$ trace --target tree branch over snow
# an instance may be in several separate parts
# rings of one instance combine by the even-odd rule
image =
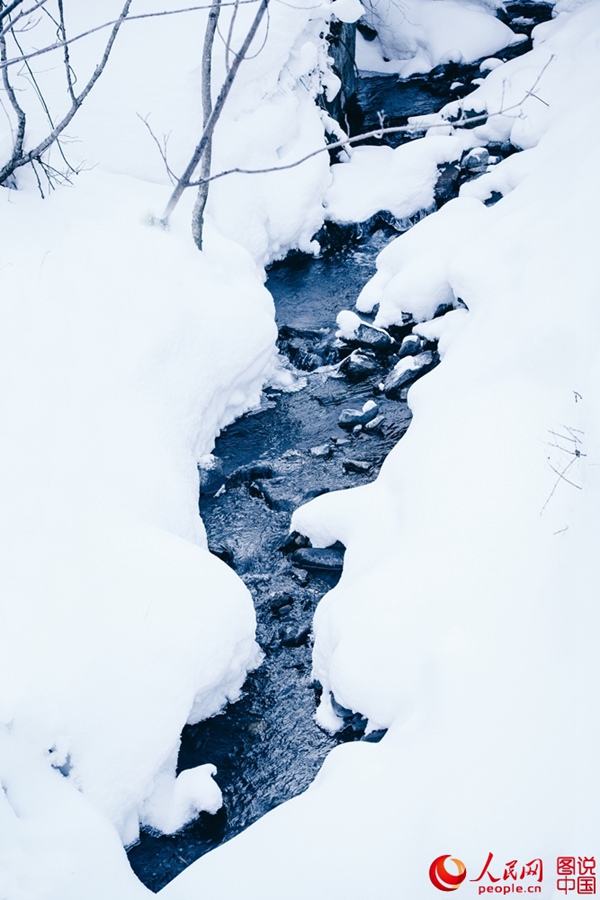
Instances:
[[[71,106],[68,111],[58,123],[54,126],[49,134],[31,150],[23,153],[23,146],[25,126],[25,117],[15,98],[13,103],[14,92],[9,79],[7,69],[3,68],[3,78],[6,89],[14,109],[18,117],[19,126],[13,146],[13,153],[10,160],[0,171],[0,184],[4,183],[17,169],[34,161],[39,161],[41,156],[50,146],[56,142],[59,136],[70,123],[77,112],[104,71],[119,31],[129,12],[132,0],[126,0],[119,17],[116,21],[107,42],[101,59],[82,91],[76,96],[73,91]],[[3,34],[0,46],[0,56],[5,55],[6,51],[5,38]],[[69,65],[68,56],[65,60],[65,66]],[[23,115],[19,117],[19,109]],[[69,81],[73,76],[67,76]]]
[[[237,167],[221,171],[207,178],[208,182],[233,174],[265,174],[292,169],[321,154],[372,138],[380,138],[386,135],[405,133],[413,135],[421,132],[425,132],[435,128],[458,128],[486,123],[489,119],[507,114],[522,107],[525,101],[530,97],[539,98],[533,93],[537,87],[544,73],[554,58],[553,54],[543,67],[531,88],[526,91],[522,99],[507,107],[501,108],[495,112],[487,112],[474,116],[467,116],[463,112],[459,118],[452,121],[448,120],[419,127],[414,125],[393,126],[377,129],[323,145],[291,163],[275,166],[253,169],[248,169]],[[188,186],[198,186],[203,182],[200,178],[197,182],[191,181]]]
[[[13,2],[8,4],[7,6],[0,9],[0,22],[6,17],[10,15],[18,6],[20,6],[23,0],[13,0]]]
[[[13,138],[13,148],[10,160],[5,168],[11,169],[7,174],[12,174],[15,164],[22,154],[24,142],[26,125],[26,115],[19,103],[16,97],[14,90],[10,81],[6,67],[2,72],[3,85],[10,103],[17,118],[17,128]],[[7,55],[6,38],[4,34],[0,34],[0,61],[5,62]]]
[[[32,23],[30,17],[36,10],[40,9],[46,5],[49,0],[37,0],[34,5],[26,9],[20,10],[16,15],[9,18],[7,25],[2,26],[2,20],[0,17],[0,33],[5,35],[9,33],[14,33],[18,30],[22,32],[28,30],[32,27]],[[22,26],[18,29],[15,27],[22,18],[26,20]],[[2,68],[8,67],[11,63],[11,59],[9,59],[6,65],[2,64]]]
[[[115,25],[121,20],[120,19],[110,20],[64,40],[60,39],[28,53],[8,58],[5,62],[0,62],[0,69],[5,68],[48,53],[63,48],[65,44],[71,45],[83,39]],[[189,7],[138,14],[128,16],[126,21],[129,22],[200,11],[210,10],[212,4],[200,4]],[[221,3],[221,7],[245,5],[253,4],[257,0],[227,0]],[[27,15],[34,10],[45,5],[49,0],[40,0],[28,10],[20,13],[19,18]],[[8,26],[4,32],[10,31],[12,26]],[[278,3],[284,0],[277,0]]]
[[[190,186],[192,177],[207,147],[231,89],[238,70],[246,55],[268,7],[269,0],[261,0],[253,21],[246,35],[239,51],[236,55],[226,76],[214,106],[207,121],[200,140],[193,153],[189,163],[170,197],[159,223],[167,228],[170,217],[186,188]]]
[[[220,0],[213,0],[213,4],[209,14],[205,34],[202,61],[202,89],[203,129],[206,130],[212,111],[212,58],[215,35],[217,29],[220,10]],[[207,142],[201,161],[201,179],[192,218],[192,236],[199,250],[202,250],[204,214],[208,196],[212,154],[212,133]],[[236,15],[237,7],[235,7],[231,19]]]

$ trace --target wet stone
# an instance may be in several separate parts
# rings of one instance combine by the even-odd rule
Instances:
[[[310,453],[313,457],[326,459],[331,457],[333,450],[331,444],[323,444],[311,448]]]
[[[438,167],[438,175],[434,190],[434,198],[439,207],[451,199],[456,196],[457,191],[460,181],[460,167],[455,164],[445,164]]]
[[[371,434],[376,433],[380,433],[386,420],[384,415],[379,415],[364,425],[364,431]]]
[[[453,303],[449,302],[443,302],[437,306],[433,316],[434,319],[441,317],[455,308]]]
[[[487,149],[488,148],[481,147],[473,149],[466,154],[461,161],[461,165],[464,169],[473,170],[483,170],[490,164],[490,155]]]
[[[419,336],[413,335],[409,335],[403,339],[403,340],[397,355],[399,359],[403,358],[410,355],[417,355],[422,349],[422,340]]]
[[[292,556],[292,560],[294,564],[309,570],[341,571],[343,567],[343,551],[330,548],[318,548],[306,547],[295,551]]]
[[[287,607],[292,608],[294,602],[294,598],[288,595],[282,595],[270,601],[270,607],[273,612],[278,612]]]
[[[413,358],[413,366],[408,368],[396,368],[390,372],[385,381],[383,386],[383,390],[386,395],[394,400],[400,397],[401,390],[433,368],[439,360],[438,355],[431,351],[424,351]]]
[[[205,496],[208,495],[214,495],[224,485],[225,481],[224,469],[222,461],[218,458],[213,456],[208,463],[198,467],[200,484],[200,494]]]
[[[343,461],[343,468],[346,473],[351,474],[368,474],[373,467],[371,462],[360,460],[355,460],[349,459]]]
[[[362,410],[352,409],[343,409],[338,420],[338,425],[342,428],[351,430],[358,425],[364,425],[373,420],[378,414],[379,408],[376,403],[371,401],[363,406]]]
[[[346,377],[350,381],[356,383],[367,379],[377,374],[381,369],[381,365],[377,359],[372,355],[362,351],[357,350],[345,359],[340,366],[340,370]]]
[[[280,634],[281,644],[285,647],[300,647],[308,642],[311,632],[310,626],[305,626],[300,629],[291,627],[283,630]]]
[[[283,617],[286,616],[293,611],[293,606],[290,602],[281,606],[272,609],[273,614],[279,617]]]
[[[254,481],[258,479],[269,479],[273,477],[274,471],[272,465],[266,463],[264,464],[255,463],[238,467],[230,475],[227,480],[228,486],[235,486]]]
[[[376,729],[362,736],[361,740],[365,742],[374,743],[379,743],[383,738],[387,732],[387,729]]]
[[[309,576],[307,571],[303,569],[293,567],[290,574],[295,581],[301,586],[306,586],[309,580]]]
[[[396,345],[394,339],[385,330],[364,324],[360,324],[356,331],[356,341],[360,346],[364,346],[377,352],[392,352]]]
[[[389,325],[387,330],[396,340],[400,342],[413,331],[413,327],[417,324],[412,314],[406,312],[402,312],[401,317],[402,321],[399,323]]]
[[[284,543],[279,549],[284,553],[291,553],[298,550],[298,549],[307,547],[309,543],[308,538],[296,532],[292,532]]]

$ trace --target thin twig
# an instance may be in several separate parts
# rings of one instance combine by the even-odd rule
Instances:
[[[201,138],[193,153],[189,163],[179,181],[168,202],[160,222],[163,227],[167,227],[169,218],[186,188],[190,185],[190,180],[210,140],[232,86],[238,70],[254,38],[267,9],[269,0],[261,0],[259,7],[242,45],[234,60],[222,86]]]
[[[7,16],[21,4],[24,0],[13,0],[13,2],[9,4],[5,7],[0,10],[0,21]]]
[[[26,62],[25,65],[35,92],[45,113],[51,128],[54,129],[55,124],[46,101],[29,62]],[[67,168],[74,172],[75,170],[66,157],[59,139],[57,137],[56,144],[59,152]],[[22,49],[16,35],[14,33],[12,37],[19,49]]]
[[[31,160],[31,166],[35,176],[40,194],[43,201],[45,197],[39,176],[35,167],[35,161]]]
[[[212,181],[231,174],[265,174],[292,169],[302,164],[317,155],[372,138],[381,138],[386,135],[405,133],[413,135],[422,132],[426,132],[434,128],[445,128],[449,127],[458,128],[468,125],[471,127],[476,124],[486,122],[491,118],[506,114],[521,107],[528,97],[528,90],[520,101],[496,112],[489,112],[476,116],[466,116],[463,111],[461,117],[453,122],[445,121],[420,126],[414,125],[392,126],[385,128],[380,128],[355,136],[342,139],[325,145],[305,155],[296,161],[287,164],[256,169],[247,169],[240,167],[236,167],[214,174],[207,180]],[[553,54],[548,60],[532,86],[532,91],[539,83],[540,79],[554,57]],[[190,182],[188,186],[199,186],[200,181]]]
[[[57,0],[59,15],[59,32],[64,42],[64,50],[63,59],[69,94],[73,103],[77,102],[74,90],[74,84],[75,82],[70,62],[70,55],[65,23],[63,0]]]
[[[151,127],[148,121],[149,116],[144,117],[137,113],[137,117],[141,120],[148,130],[157,147],[168,175],[174,185],[177,181],[177,177],[173,172],[168,162],[167,153],[167,146],[168,136],[163,136],[163,146],[160,142]]]
[[[185,13],[208,10],[210,9],[211,4],[202,4],[173,10],[165,10],[156,12],[136,14],[127,17],[128,22],[174,15]],[[0,68],[6,68],[10,66],[61,48],[64,46],[65,41],[59,40],[24,55],[13,57],[0,64]],[[69,38],[66,42],[71,45],[78,41],[119,23],[121,18],[105,22]],[[255,4],[258,0],[226,0],[221,6],[234,6],[237,1],[241,5]],[[38,5],[42,5],[48,0],[39,0]]]
[[[550,467],[560,476],[556,480],[549,495],[540,511],[540,515],[542,515],[555,492],[557,487],[561,480],[565,480],[567,483],[572,484],[568,479],[564,478],[565,474],[577,459],[573,458],[567,465],[561,473],[557,470],[549,463]],[[581,487],[573,484],[572,485],[581,489]]]
[[[12,159],[0,171],[0,184],[18,168],[29,163],[34,159],[39,160],[41,156],[56,140],[58,136],[67,127],[101,75],[105,68],[118,33],[122,24],[127,17],[132,0],[126,0],[119,18],[115,23],[105,47],[103,55],[87,83],[81,92],[72,103],[69,110],[63,118],[52,130],[49,135],[34,148],[26,153],[22,153],[22,140],[21,144],[21,153],[17,156],[13,153]]]
[[[225,63],[226,71],[229,71],[230,67],[230,55],[233,36],[233,31],[239,8],[239,0],[236,0],[232,13],[229,25],[228,33],[225,45]]]
[[[565,473],[575,460],[574,458],[565,468],[562,472],[549,463],[549,467],[560,477],[558,478],[563,480],[570,485],[576,488],[581,490],[582,486],[576,484],[565,477]]]
[[[1,33],[4,34],[14,30],[17,23],[20,19],[25,18],[32,14],[33,12],[46,4],[48,0],[37,0],[32,7],[25,10],[21,10],[17,15],[10,19],[9,24],[4,27]],[[25,26],[18,31],[22,32],[30,29]],[[0,16],[0,21],[3,19]]]
[[[13,142],[13,149],[10,161],[7,165],[10,166],[20,158],[22,154],[26,127],[26,115],[19,103],[16,96],[10,80],[8,71],[5,67],[2,72],[2,77],[4,88],[17,119],[17,127]],[[5,62],[7,57],[6,40],[4,33],[0,37],[0,61]]]

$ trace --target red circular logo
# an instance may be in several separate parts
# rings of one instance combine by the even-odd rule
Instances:
[[[436,888],[442,891],[451,891],[455,890],[462,884],[466,877],[466,867],[461,860],[454,858],[449,855],[444,855],[435,859],[432,863],[429,870],[429,876],[432,883]],[[456,873],[449,872],[446,866],[446,861],[450,859],[454,863],[457,869]]]

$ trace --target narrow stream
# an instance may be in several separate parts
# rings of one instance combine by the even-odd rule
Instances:
[[[216,764],[225,805],[215,817],[205,814],[173,837],[143,831],[139,842],[128,853],[133,870],[150,889],[157,891],[201,855],[234,836],[270,809],[309,787],[329,750],[339,741],[364,739],[364,721],[348,713],[345,730],[333,737],[322,732],[313,721],[319,687],[311,682],[311,624],[317,602],[340,578],[344,547],[338,546],[319,552],[289,531],[291,513],[302,503],[323,492],[355,486],[374,479],[384,459],[409,426],[410,413],[404,400],[387,398],[378,387],[396,360],[397,345],[384,351],[362,347],[362,365],[350,367],[343,361],[353,349],[335,340],[337,312],[352,307],[361,288],[375,271],[375,257],[396,233],[380,222],[319,260],[296,255],[271,267],[267,286],[275,298],[280,350],[298,371],[297,391],[265,390],[262,407],[235,422],[218,438],[214,452],[222,466],[205,479],[199,502],[211,549],[236,571],[252,592],[257,614],[257,638],[266,655],[263,664],[247,680],[242,698],[217,717],[184,729],[178,763],[178,771],[208,762]],[[478,67],[450,67],[401,83],[394,77],[362,79],[359,95],[367,127],[372,113],[384,108],[388,122],[396,124],[409,114],[432,112],[456,95],[449,87],[462,76],[466,91]],[[339,416],[346,407],[360,410],[367,400],[378,406],[376,417],[363,427],[340,427]],[[547,5],[514,4],[514,15],[548,17]],[[390,331],[397,340],[410,331],[410,326]]]

